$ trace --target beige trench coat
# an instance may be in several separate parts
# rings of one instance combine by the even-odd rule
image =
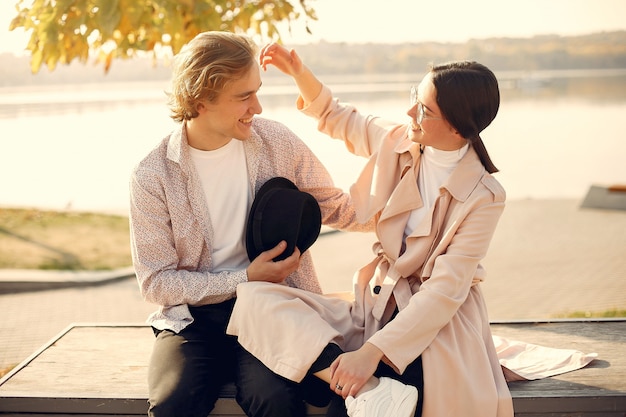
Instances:
[[[364,222],[376,216],[378,242],[374,247],[376,258],[357,272],[354,283],[355,301],[349,310],[339,303],[304,301],[320,310],[343,338],[320,324],[306,322],[307,332],[318,333],[321,339],[338,341],[347,350],[357,349],[366,341],[376,345],[399,372],[421,355],[424,368],[423,417],[459,416],[470,417],[513,417],[512,400],[493,344],[485,302],[479,284],[486,275],[480,263],[485,256],[497,223],[504,208],[505,192],[498,182],[486,171],[471,147],[442,187],[440,195],[429,212],[403,245],[403,234],[410,213],[423,205],[417,185],[420,159],[419,146],[406,138],[407,127],[360,114],[352,107],[333,100],[330,91],[325,87],[313,103],[297,103],[305,112],[319,120],[319,130],[344,141],[351,152],[370,159],[351,191],[359,221]],[[244,330],[251,317],[249,308],[236,306],[228,333],[238,334],[243,345],[259,345],[263,335],[259,328],[249,329],[257,336],[246,335]],[[276,344],[284,331],[264,314],[269,345]],[[323,346],[325,342],[305,342],[303,338],[299,352],[310,345]],[[397,304],[400,312],[393,321],[387,323]],[[274,360],[270,351],[265,351],[268,361]],[[303,324],[293,317],[296,327]],[[251,291],[247,300],[257,297]],[[351,321],[346,329],[346,314]]]
[[[424,371],[423,416],[513,416],[512,400],[494,347],[485,303],[479,284],[486,276],[480,262],[485,256],[498,221],[504,208],[505,192],[498,182],[485,170],[471,147],[441,189],[440,195],[426,217],[406,240],[406,248],[402,248],[402,236],[411,211],[423,205],[417,186],[420,158],[419,147],[407,139],[407,126],[393,124],[376,118],[361,116],[352,106],[345,106],[332,99],[330,91],[325,88],[319,97],[305,109],[306,113],[318,118],[320,130],[336,138],[343,139],[351,152],[371,158],[351,191],[360,221],[379,215],[377,232],[379,257],[358,272],[355,281],[356,315],[361,315],[365,331],[365,339],[378,347],[400,372],[421,354]],[[401,311],[392,322],[381,328],[393,311],[395,300]],[[377,295],[371,290],[377,285],[383,287]]]

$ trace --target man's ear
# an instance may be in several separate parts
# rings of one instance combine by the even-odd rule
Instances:
[[[195,110],[199,113],[202,113],[206,108],[206,104],[205,106],[204,102],[200,101],[201,102],[197,102],[195,106]]]

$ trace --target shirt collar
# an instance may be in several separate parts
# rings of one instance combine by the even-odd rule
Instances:
[[[486,172],[474,148],[470,145],[467,151],[456,167],[448,178],[442,185],[456,200],[463,202],[468,198]],[[416,165],[421,156],[419,144],[411,141],[408,137],[398,143],[393,151],[399,154],[409,152],[411,155]]]

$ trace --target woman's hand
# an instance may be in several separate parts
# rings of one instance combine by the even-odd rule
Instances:
[[[319,95],[322,88],[322,84],[308,68],[303,63],[300,58],[294,50],[289,50],[282,46],[276,43],[272,43],[265,46],[261,51],[259,59],[261,67],[266,70],[268,65],[273,65],[284,73],[291,76],[296,83],[303,101],[297,105],[300,110],[303,105],[310,103]]]
[[[266,71],[269,64],[273,65],[282,72],[293,77],[296,77],[302,73],[303,69],[303,63],[295,51],[296,50],[289,50],[282,46],[276,43],[271,43],[262,48],[259,59],[259,62],[262,68]]]
[[[382,351],[372,344],[366,342],[360,349],[340,355],[330,366],[331,382],[330,386],[333,391],[345,399],[349,396],[356,396],[357,394],[373,376],[383,355]],[[340,391],[337,386],[342,388]]]
[[[296,51],[288,49],[274,42],[264,46],[259,57],[259,62],[265,71],[268,65],[273,65],[284,73],[291,76],[295,81],[301,96],[304,103],[310,103],[317,97],[322,89],[322,84],[315,76],[302,62]],[[298,108],[303,108],[299,103]]]

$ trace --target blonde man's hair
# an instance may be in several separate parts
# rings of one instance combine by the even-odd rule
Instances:
[[[213,102],[229,82],[239,79],[256,63],[257,46],[247,37],[228,32],[216,31],[207,31],[199,34],[193,39],[175,56],[171,84],[171,90],[168,94],[171,117],[178,122],[192,119],[198,116],[197,107],[198,102],[205,100]]]

